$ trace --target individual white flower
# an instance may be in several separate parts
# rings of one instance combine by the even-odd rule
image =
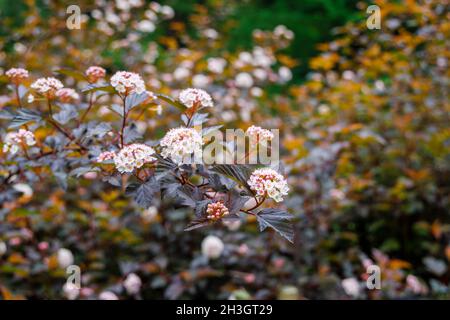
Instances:
[[[94,83],[101,79],[105,77],[106,74],[106,70],[104,68],[97,66],[90,66],[86,71],[85,73],[88,78],[89,82]]]
[[[162,150],[161,155],[165,158],[169,158],[173,161],[178,164],[182,164],[183,162],[187,162],[191,159],[191,155],[197,156],[201,154],[202,150],[203,140],[200,134],[196,130],[192,128],[187,128],[182,127],[169,130],[163,138],[160,143]]]
[[[204,36],[210,39],[216,40],[219,36],[219,34],[215,29],[209,28],[205,30],[204,29],[203,35],[204,33]]]
[[[360,294],[360,287],[358,281],[354,278],[347,278],[343,280],[342,280],[341,284],[346,294],[355,298],[357,298]]]
[[[274,138],[274,134],[269,130],[261,128],[262,127],[252,125],[252,126],[247,129],[246,131],[246,135],[250,137],[250,142],[253,144],[262,143],[266,143]]]
[[[57,79],[52,77],[49,77],[45,78],[40,78],[31,84],[31,88],[35,90],[39,93],[50,99],[50,98],[54,98],[55,95],[58,90],[63,88],[64,87],[62,83]]]
[[[218,202],[210,203],[208,204],[206,209],[207,217],[210,220],[218,220],[222,218],[224,216],[229,214],[229,210],[228,209],[224,204],[223,202],[219,201]]]
[[[61,102],[66,103],[79,99],[79,95],[78,94],[74,89],[68,88],[63,88],[56,91],[56,96]]]
[[[203,74],[198,74],[192,77],[192,85],[195,87],[201,88],[205,88],[210,82],[210,77],[207,76]]]
[[[265,81],[268,77],[268,73],[265,69],[261,68],[255,68],[257,69],[253,70],[253,74],[256,79],[261,81]]]
[[[158,210],[155,206],[151,206],[142,212],[141,216],[144,221],[148,223],[154,222],[157,219],[158,215]]]
[[[18,84],[29,77],[29,73],[26,69],[20,68],[12,68],[7,71],[6,71],[5,75],[9,78],[11,82],[17,85]]]
[[[100,293],[99,298],[101,300],[119,300],[119,297],[118,299],[117,295],[110,291],[104,291]]]
[[[203,240],[201,245],[202,253],[204,256],[210,259],[216,259],[220,257],[224,249],[224,245],[221,239],[213,235],[209,235]]]
[[[30,93],[27,97],[27,101],[28,103],[32,103],[34,100],[35,99],[33,95],[31,94]]]
[[[171,7],[167,5],[163,5],[160,10],[160,13],[167,19],[172,19],[174,17],[175,13],[172,7]]]
[[[263,94],[264,93],[262,89],[258,87],[252,87],[250,90],[250,94],[254,97],[261,97]]]
[[[7,246],[5,242],[1,241],[0,242],[0,257],[4,255],[7,251]]]
[[[225,59],[221,58],[216,58],[212,57],[207,59],[207,66],[209,71],[214,73],[219,74],[223,73],[225,67],[227,63]]]
[[[10,132],[5,136],[3,148],[3,152],[11,152],[9,153],[14,154],[19,151],[20,147],[31,146],[36,143],[35,138],[33,133],[27,130],[20,128],[18,132]]]
[[[121,94],[126,95],[133,93],[142,94],[145,90],[145,84],[141,77],[137,74],[132,72],[122,71],[118,71],[111,77],[110,81],[111,85],[115,88],[115,90]]]
[[[239,229],[242,224],[241,220],[239,219],[234,219],[232,220],[224,220],[223,223],[230,231],[235,231]]]
[[[64,248],[60,248],[57,252],[57,258],[58,264],[60,267],[60,268],[64,269],[73,264],[74,260],[74,257],[72,253],[69,249]]]
[[[101,163],[101,162],[105,162],[110,160],[114,160],[116,153],[113,151],[106,151],[104,152],[103,152],[97,157],[96,162]]]
[[[144,164],[152,162],[157,159],[153,156],[155,152],[153,148],[144,144],[140,144],[136,143],[124,147],[118,152],[114,158],[114,163],[117,170],[121,173],[131,173],[135,169],[141,168]]]
[[[236,86],[243,88],[248,88],[252,87],[254,82],[253,79],[250,74],[246,73],[247,72],[242,72],[237,75],[235,79],[236,83]]]
[[[19,192],[23,193],[24,196],[30,197],[33,195],[33,191],[31,187],[27,184],[22,183],[18,183],[13,185],[13,189]]]
[[[70,300],[74,300],[79,296],[80,290],[76,285],[70,282],[66,282],[63,287],[63,292],[65,297]]]
[[[176,68],[173,74],[175,80],[179,81],[184,79],[190,76],[190,71],[188,68],[184,67],[179,67],[177,68]]]
[[[154,31],[155,31],[156,28],[154,23],[151,21],[147,20],[143,20],[139,22],[137,26],[137,30],[142,31],[140,32],[145,32],[150,33]]]
[[[290,69],[284,66],[283,66],[279,68],[278,73],[280,80],[284,83],[290,81],[292,78],[292,73]]]
[[[213,102],[211,97],[206,91],[199,89],[191,88],[187,88],[189,89],[182,90],[179,95],[179,99],[183,104],[189,108],[196,107],[213,107]]]
[[[123,285],[125,288],[128,294],[133,295],[139,293],[142,283],[141,279],[134,273],[130,273],[126,278],[123,283]]]
[[[281,202],[284,196],[288,194],[289,188],[285,179],[281,174],[270,168],[263,168],[261,169],[256,169],[251,175],[249,180],[247,181],[251,189],[255,191],[258,196],[262,197],[267,196],[273,199],[277,202]]]
[[[274,35],[277,37],[283,37],[289,40],[292,40],[294,37],[294,33],[285,26],[283,25],[279,25],[275,27],[274,31]]]
[[[411,274],[409,274],[406,279],[407,287],[408,288],[415,294],[426,294],[427,292],[428,291],[426,286],[421,283],[419,279],[415,276]]]

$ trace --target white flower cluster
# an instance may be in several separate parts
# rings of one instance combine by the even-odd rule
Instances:
[[[217,74],[221,74],[224,70],[225,67],[227,63],[225,59],[221,58],[216,58],[212,57],[207,59],[208,70],[212,72]]]
[[[79,99],[79,95],[78,94],[74,89],[68,88],[63,88],[56,91],[56,96],[61,102],[66,103],[70,102],[74,100],[78,100]]]
[[[97,66],[90,66],[86,71],[85,73],[88,78],[89,82],[95,83],[96,82],[101,79],[105,77],[106,73],[106,70],[101,67]]]
[[[269,130],[261,128],[262,127],[252,125],[252,126],[247,129],[246,134],[250,139],[251,143],[258,143],[271,141],[274,137],[273,133]]]
[[[196,107],[213,107],[213,102],[211,97],[206,91],[199,89],[192,88],[188,88],[180,92],[179,96],[179,100],[186,106],[189,108]]]
[[[216,259],[220,257],[221,256],[224,249],[224,245],[221,239],[215,236],[211,235],[209,235],[203,240],[201,245],[202,253],[204,256],[210,259]]]
[[[128,294],[133,295],[137,294],[140,291],[142,283],[141,279],[134,273],[130,273],[126,278],[123,283],[123,285],[125,288]]]
[[[110,82],[117,92],[125,95],[133,93],[142,94],[145,90],[145,84],[141,77],[137,74],[132,72],[122,71],[118,71],[111,77]]]
[[[12,68],[5,72],[6,76],[14,83],[17,84],[21,82],[25,79],[29,77],[29,72],[26,70],[22,68]]]
[[[74,257],[72,252],[68,249],[64,248],[60,248],[57,252],[57,259],[59,267],[63,269],[67,269],[66,268],[74,263]]]
[[[160,143],[160,144],[163,149],[161,155],[165,158],[169,158],[173,161],[178,164],[182,164],[184,160],[190,159],[190,155],[194,153],[195,155],[201,154],[202,150],[203,141],[201,136],[195,129],[191,128],[185,128],[181,127],[172,129],[164,136]]]
[[[33,133],[27,130],[21,129],[17,132],[11,132],[6,135],[4,140],[3,151],[4,152],[8,152],[8,151],[12,154],[14,154],[18,152],[20,146],[24,146],[26,145],[31,146],[35,144],[36,143],[35,138]]]
[[[152,156],[155,152],[153,148],[149,146],[142,144],[132,144],[122,148],[114,157],[114,162],[117,169],[120,173],[132,172],[133,170],[141,167],[145,164],[156,160],[156,158]]]
[[[207,216],[208,219],[213,220],[217,220],[223,217],[224,216],[229,214],[229,210],[228,209],[224,204],[223,202],[219,201],[214,203],[209,203],[206,210]]]
[[[40,78],[37,80],[32,84],[31,83],[31,88],[35,90],[39,93],[47,97],[48,98],[52,98],[54,97],[56,92],[64,87],[62,83],[57,79],[52,77],[48,77],[46,78]]]
[[[102,152],[97,158],[96,161],[99,163],[111,160],[114,160],[116,153],[113,151],[104,151],[106,152]]]
[[[294,34],[293,31],[292,31],[285,26],[283,25],[280,25],[276,26],[273,32],[276,37],[280,37],[285,38],[289,40],[291,40],[294,38]]]
[[[250,178],[247,182],[252,190],[256,191],[258,196],[268,196],[273,199],[277,202],[281,202],[284,196],[288,194],[289,188],[287,182],[283,176],[274,170],[269,168],[263,168],[261,169],[257,169],[251,174]]]

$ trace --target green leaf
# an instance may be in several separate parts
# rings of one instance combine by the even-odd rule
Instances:
[[[186,110],[186,106],[184,105],[180,102],[171,98],[172,97],[167,96],[163,94],[156,94],[157,97],[162,100],[170,104],[175,107],[184,112]]]
[[[279,234],[286,239],[292,243],[294,238],[294,231],[292,223],[290,221],[293,217],[292,215],[285,211],[278,209],[271,208],[262,210],[256,215],[259,225],[261,233],[268,227],[272,228]]]
[[[68,69],[57,69],[59,70],[55,70],[55,73],[64,75],[69,76],[77,80],[82,81],[87,81],[87,77],[81,72],[76,70]]]
[[[101,91],[111,93],[115,93],[115,89],[110,85],[106,83],[102,83],[98,84],[91,84],[86,87],[82,90],[83,93],[87,93]]]

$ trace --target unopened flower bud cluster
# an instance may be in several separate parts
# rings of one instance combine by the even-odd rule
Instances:
[[[223,217],[224,216],[229,214],[229,210],[228,209],[221,201],[213,203],[209,203],[206,210],[207,216],[208,219],[213,220],[217,220]]]

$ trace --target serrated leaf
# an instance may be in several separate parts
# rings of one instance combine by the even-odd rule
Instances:
[[[73,170],[69,173],[69,176],[76,176],[77,178],[89,172],[98,172],[99,170],[99,168],[89,167],[80,167]]]
[[[56,73],[72,77],[73,78],[80,81],[86,81],[87,79],[85,75],[81,72],[76,70],[68,69],[64,69],[66,68],[62,69],[55,70],[55,74]]]
[[[151,206],[153,201],[154,195],[159,189],[159,184],[155,179],[151,179],[143,184],[136,186],[134,184],[127,187],[127,194],[133,195],[134,199],[139,206],[143,208],[147,208]]]
[[[274,230],[283,237],[292,243],[294,239],[294,229],[292,224],[290,221],[293,216],[287,212],[279,209],[269,208],[271,209],[264,209],[256,214],[257,220],[259,224],[260,230],[262,233],[268,226]]]
[[[126,97],[125,103],[125,107],[126,111],[127,112],[135,107],[139,105],[145,101],[149,98],[148,94],[145,92],[144,92],[140,94],[135,93],[131,94],[130,95]]]
[[[71,120],[77,117],[78,113],[76,109],[73,105],[71,105],[65,104],[61,106],[61,110],[52,117],[59,123],[65,125],[66,124]]]
[[[90,84],[82,90],[83,93],[87,93],[101,91],[110,93],[114,93],[115,91],[115,89],[110,85],[106,83],[102,83],[98,84]]]
[[[89,129],[87,133],[86,134],[87,137],[97,136],[100,138],[101,138],[108,132],[112,130],[111,126],[109,123],[103,122],[94,127],[94,128]]]
[[[156,94],[157,97],[162,100],[166,102],[184,112],[186,110],[186,106],[184,105],[180,102],[170,97],[163,94]]]
[[[196,219],[192,221],[185,227],[184,231],[189,231],[203,227],[207,226],[210,224],[209,221],[204,218],[200,218],[202,219]]]
[[[124,143],[127,144],[131,143],[137,140],[142,139],[142,135],[138,132],[135,124],[134,123],[130,125],[125,127],[124,132]]]
[[[214,126],[202,128],[201,133],[201,134],[203,137],[207,136],[212,133],[218,130],[224,126],[220,125],[216,125],[218,126]]]
[[[249,192],[253,193],[249,186],[247,182],[249,179],[252,172],[251,168],[245,165],[236,165],[222,164],[217,165],[212,165],[211,171],[219,173],[235,181],[240,185],[246,188]]]
[[[17,114],[12,120],[9,126],[9,128],[16,128],[21,126],[29,122],[34,121],[39,121],[42,119],[41,114],[36,111],[31,110],[27,109],[19,109]]]

